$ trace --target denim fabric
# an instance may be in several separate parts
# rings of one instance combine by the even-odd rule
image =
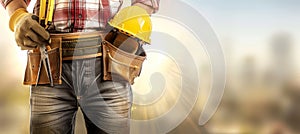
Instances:
[[[63,83],[60,85],[56,85],[53,87],[46,85],[31,86],[31,121],[30,132],[33,134],[70,134],[74,133],[75,119],[78,108],[79,106],[83,112],[88,133],[94,134],[103,133],[129,133],[130,110],[132,103],[132,93],[130,83],[123,81],[102,81],[101,66],[101,58],[96,58],[90,59],[68,61],[64,61],[63,66],[63,71],[62,75]]]

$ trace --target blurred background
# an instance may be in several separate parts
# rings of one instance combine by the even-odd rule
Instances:
[[[219,39],[224,51],[226,61],[227,73],[225,90],[222,101],[217,111],[209,122],[203,126],[198,126],[198,120],[206,97],[205,90],[201,90],[195,106],[185,120],[173,130],[169,133],[229,133],[288,134],[300,133],[300,105],[300,62],[298,49],[300,51],[300,39],[296,37],[300,36],[300,1],[294,0],[254,0],[250,1],[234,0],[220,1],[222,0],[190,0],[189,2],[207,19],[215,31]],[[14,36],[8,27],[8,22],[9,18],[2,7],[0,9],[0,39],[1,47],[0,60],[1,64],[0,69],[0,134],[21,134],[29,132],[29,87],[22,84],[26,61],[26,52],[19,50],[14,41]],[[133,118],[138,119],[148,119],[156,116],[148,111],[142,111],[133,106]],[[202,62],[200,68],[201,77],[209,79],[211,74],[208,62]],[[81,114],[79,114],[78,123],[76,133],[85,133]],[[173,3],[169,0],[161,1],[161,8],[168,8]],[[210,80],[203,80],[200,88],[205,89],[209,86]],[[162,104],[158,107],[164,107]]]

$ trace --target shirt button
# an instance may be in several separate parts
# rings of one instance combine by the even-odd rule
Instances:
[[[82,18],[82,14],[79,14],[78,17],[81,18]]]

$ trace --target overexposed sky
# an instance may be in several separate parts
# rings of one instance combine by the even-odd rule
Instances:
[[[230,36],[238,41],[241,41],[245,43],[250,42],[255,40],[260,41],[264,40],[272,34],[279,31],[286,31],[292,34],[299,35],[300,20],[299,15],[300,11],[299,4],[300,6],[300,1],[294,0],[233,0],[187,0],[191,3],[208,19],[215,28],[217,32],[222,36]]]

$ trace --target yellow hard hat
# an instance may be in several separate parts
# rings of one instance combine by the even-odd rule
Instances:
[[[152,25],[150,17],[146,10],[140,7],[136,6],[129,6],[131,7],[127,7],[119,11],[110,22],[108,22],[111,26],[115,28],[128,33],[135,37],[139,38],[140,39],[145,42],[150,44],[150,37],[152,29]]]

